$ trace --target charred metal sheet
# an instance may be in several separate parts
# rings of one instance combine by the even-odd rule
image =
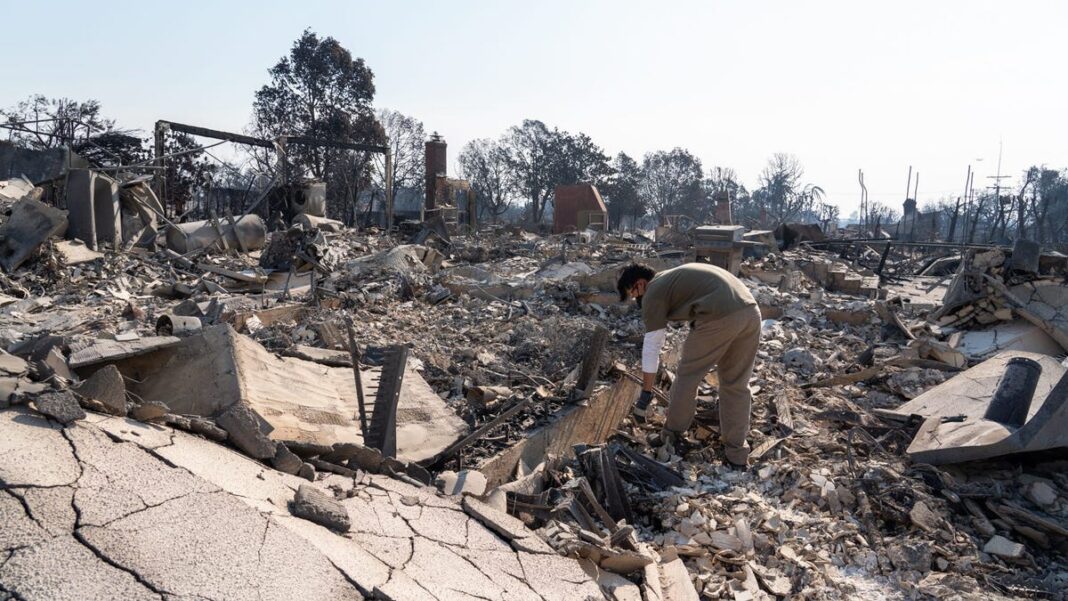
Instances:
[[[938,394],[923,402],[927,416],[906,452],[915,461],[937,465],[987,459],[1012,454],[1068,447],[1068,372],[1051,358],[1035,355],[1031,357],[1009,356],[1005,352],[959,375],[915,399],[913,403],[928,395]],[[990,376],[999,373],[996,387],[989,384]],[[1049,380],[1058,378],[1050,389]]]

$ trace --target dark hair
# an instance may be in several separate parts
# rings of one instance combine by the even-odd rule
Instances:
[[[657,274],[654,270],[645,265],[635,263],[627,266],[621,271],[617,282],[617,289],[620,295],[620,300],[624,302],[627,298],[628,292],[639,280],[650,280]]]

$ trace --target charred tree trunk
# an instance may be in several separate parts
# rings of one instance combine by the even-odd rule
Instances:
[[[955,234],[961,205],[961,198],[958,196],[951,218],[949,228],[946,240],[952,242]]]

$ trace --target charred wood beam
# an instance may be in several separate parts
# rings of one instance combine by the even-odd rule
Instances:
[[[582,363],[576,387],[572,393],[573,401],[589,397],[597,378],[607,345],[609,332],[604,326],[597,325],[592,333],[586,355]]]
[[[436,456],[421,463],[424,467],[433,467],[437,466],[453,457],[460,451],[509,420],[529,405],[534,397],[528,397],[515,403],[496,417],[444,450]]]
[[[635,523],[633,514],[629,504],[615,460],[614,453],[608,451],[602,447],[594,447],[584,449],[576,448],[584,472],[597,499],[603,499],[608,513],[615,523],[622,519],[631,524]],[[610,529],[614,531],[614,526],[610,525]]]

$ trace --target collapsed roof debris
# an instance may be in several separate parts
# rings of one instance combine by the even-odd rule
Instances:
[[[952,596],[979,599],[1039,596],[1063,599],[1068,586],[1068,480],[1064,471],[1066,375],[1065,261],[1025,243],[1011,248],[943,247],[935,258],[919,243],[843,239],[794,223],[773,234],[676,220],[652,234],[613,234],[600,228],[546,235],[509,227],[473,233],[442,212],[412,237],[346,227],[321,216],[319,188],[310,185],[290,223],[271,230],[254,213],[175,224],[145,179],[103,178],[86,169],[93,194],[68,191],[66,212],[42,202],[42,192],[23,180],[1,181],[3,268],[0,293],[0,598],[77,598],[452,599],[736,599]],[[701,257],[739,272],[764,316],[755,373],[750,469],[732,470],[719,458],[717,372],[700,384],[692,448],[650,444],[661,424],[685,329],[670,328],[651,414],[640,424],[629,416],[641,379],[633,370],[644,331],[635,308],[618,302],[614,281],[620,265],[636,259],[662,269]],[[38,576],[57,565],[65,566],[60,579]]]

